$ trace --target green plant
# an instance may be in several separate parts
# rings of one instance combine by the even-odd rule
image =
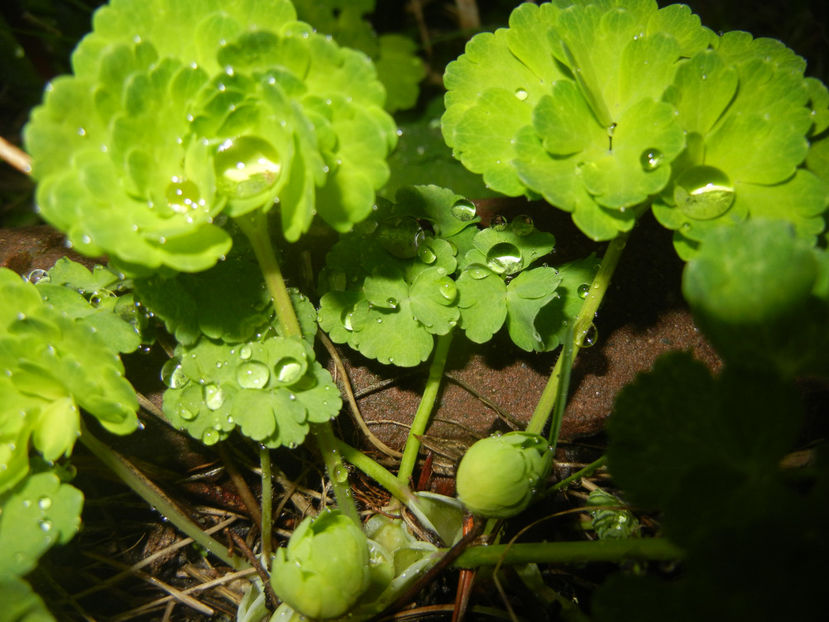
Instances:
[[[374,33],[366,17],[375,3],[188,0],[110,0],[72,56],[73,74],[52,81],[24,132],[42,218],[64,231],[76,251],[111,262],[91,271],[67,259],[25,280],[0,269],[0,556],[0,592],[12,595],[13,611],[49,616],[23,579],[51,545],[68,541],[77,530],[83,496],[72,484],[70,456],[76,439],[206,551],[234,569],[262,565],[238,608],[238,619],[370,619],[399,606],[442,568],[493,566],[515,563],[526,586],[576,619],[585,613],[545,582],[540,563],[619,562],[621,571],[596,590],[594,619],[733,618],[752,597],[751,582],[773,595],[773,567],[758,563],[736,587],[729,580],[757,534],[784,533],[776,549],[785,563],[808,559],[785,585],[799,596],[794,617],[806,617],[825,548],[820,539],[827,474],[824,448],[810,467],[794,473],[779,466],[802,427],[796,379],[829,375],[829,270],[823,230],[829,197],[829,93],[820,81],[805,77],[805,61],[777,41],[706,29],[688,7],[635,0],[523,3],[511,13],[508,28],[476,35],[446,70],[445,113],[431,100],[422,120],[394,119],[388,113],[414,105],[423,68],[410,39]],[[548,483],[575,358],[595,337],[595,318],[634,225],[648,210],[669,231],[685,267],[682,291],[698,323],[726,362],[718,378],[685,354],[671,354],[621,392],[610,422],[607,461],[619,493],[595,489],[579,509],[592,517],[590,538],[513,543],[499,521],[463,523],[463,508],[480,517],[509,519],[514,528],[533,499],[542,501],[604,465],[603,457],[561,483]],[[262,496],[249,507],[262,537],[244,561],[210,536],[91,426],[94,417],[108,433],[126,434],[138,428],[138,396],[127,380],[119,356],[155,342],[170,355],[158,372],[166,386],[159,418],[208,446],[215,445],[230,471],[230,446],[259,462]],[[467,451],[456,472],[458,499],[412,490],[410,484],[454,342],[487,343],[502,329],[521,351],[562,351],[526,430],[482,439]],[[396,474],[334,434],[343,399],[317,345],[327,337],[383,365],[429,369]],[[325,468],[337,505],[299,522],[285,547],[272,551],[272,459],[309,441]],[[567,212],[586,237],[609,242],[601,255],[556,261],[556,235],[526,216],[495,217],[484,227],[473,199],[485,190],[433,143],[439,128],[456,158],[494,192],[543,200]],[[347,462],[392,494],[389,505],[363,522],[354,501]],[[683,573],[674,581],[662,580],[647,561],[680,561]],[[664,513],[656,535],[653,520],[639,522],[623,500]],[[766,596],[750,606],[755,617],[788,614]],[[303,272],[322,252],[326,255],[317,275]],[[480,531],[496,545],[472,546]]]

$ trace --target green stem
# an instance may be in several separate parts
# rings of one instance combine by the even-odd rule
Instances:
[[[611,279],[628,239],[629,233],[625,231],[611,241],[600,264],[599,269],[593,280],[588,294],[574,322],[573,328],[574,332],[573,337],[574,347],[572,360],[582,346],[585,337],[591,330],[595,315],[609,286]],[[563,374],[563,356],[559,356],[553,371],[543,392],[526,430],[533,433],[541,434],[549,419],[555,405],[559,391],[559,387]]]
[[[631,559],[667,561],[683,558],[683,551],[665,538],[632,538],[624,540],[611,540],[560,542],[544,542],[508,544],[468,547],[453,564],[457,567],[472,568],[482,566],[491,566],[500,562],[504,564],[549,563],[620,562]]]
[[[335,496],[338,508],[347,516],[353,520],[358,526],[362,525],[348,482],[348,471],[343,463],[339,447],[340,443],[333,433],[332,427],[328,422],[312,425],[311,430],[314,435],[327,470]]]
[[[572,483],[584,477],[587,477],[606,464],[607,458],[605,454],[593,462],[567,477],[559,481],[544,492],[543,496],[549,495],[564,489]]]
[[[220,543],[207,534],[182,511],[168,496],[121,455],[96,438],[82,422],[81,442],[103,463],[131,489],[159,512],[181,531],[202,547],[216,556],[235,570],[241,570],[249,567],[245,560],[230,556],[226,545]]]
[[[373,479],[391,493],[393,497],[405,505],[418,519],[422,524],[436,533],[438,533],[427,513],[407,484],[401,481],[381,465],[357,449],[338,439],[335,440],[336,447],[345,459],[354,466]]]
[[[450,346],[452,341],[453,331],[438,337],[429,371],[428,379],[410,429],[398,472],[398,480],[408,485],[416,463],[421,443],[419,437],[424,434],[429,422],[441,384]]]
[[[272,498],[273,494],[270,452],[267,447],[260,446],[261,485],[262,489],[261,512],[262,556],[263,562],[266,567],[269,566],[272,549]]]
[[[272,299],[278,322],[282,332],[286,337],[302,338],[301,329],[282,275],[268,228],[267,217],[260,209],[235,219],[237,223],[250,241]],[[322,453],[339,508],[348,516],[359,522],[359,516],[348,485],[347,477],[342,477],[346,471],[338,452],[332,448],[334,436],[330,423],[313,424],[312,430]]]
[[[260,210],[255,210],[249,214],[236,218],[236,222],[250,241],[259,264],[269,292],[272,298],[278,321],[284,336],[302,338],[300,326],[291,302],[291,298],[284,281],[271,238],[268,231],[267,216]]]

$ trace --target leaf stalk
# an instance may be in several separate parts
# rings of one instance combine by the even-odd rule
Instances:
[[[398,473],[398,480],[407,484],[413,472],[421,444],[420,437],[426,430],[437,398],[446,364],[454,331],[450,330],[446,335],[438,336],[426,384],[417,410],[414,417],[403,453]]]

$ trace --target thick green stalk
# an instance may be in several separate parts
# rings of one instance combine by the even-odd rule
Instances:
[[[419,438],[425,431],[428,425],[440,387],[452,339],[453,331],[438,337],[429,371],[428,379],[410,429],[398,472],[399,481],[408,484],[416,463],[421,443]]]
[[[574,322],[574,346],[573,359],[584,342],[585,338],[593,328],[593,320],[598,309],[609,286],[611,279],[628,239],[629,233],[625,231],[610,242],[581,309]],[[541,434],[554,408],[559,391],[559,386],[563,373],[563,356],[559,356],[553,371],[538,403],[526,430],[534,433]]]
[[[236,570],[244,569],[249,567],[244,559],[232,557],[228,553],[228,548],[208,535],[196,524],[162,491],[122,456],[93,436],[82,422],[81,442],[102,462],[130,488],[146,501],[181,531],[202,547]]]
[[[272,549],[271,527],[272,525],[272,500],[273,492],[270,453],[268,447],[260,446],[261,485],[262,487],[261,514],[262,554],[263,563],[267,566],[269,566]]]
[[[237,218],[236,221],[251,243],[269,292],[272,297],[279,324],[285,336],[301,338],[301,329],[293,307],[289,293],[285,284],[268,230],[267,217],[260,209]]]
[[[347,516],[353,520],[358,526],[362,525],[351,491],[348,481],[348,471],[342,460],[338,440],[333,433],[332,426],[328,423],[312,424],[311,428],[326,467],[336,499],[338,508]]]
[[[302,338],[301,329],[282,275],[268,228],[267,217],[260,209],[240,217],[235,220],[251,243],[272,300],[282,334],[288,337]],[[347,478],[341,477],[346,471],[338,452],[334,448],[331,440],[335,437],[329,423],[312,424],[312,430],[324,459],[339,508],[347,515],[359,521],[357,510],[352,497]],[[269,453],[259,456],[269,460]],[[263,534],[266,527],[263,522]],[[270,525],[266,525],[269,533]]]
[[[632,559],[667,561],[681,559],[684,555],[683,551],[665,538],[632,538],[624,540],[612,540],[521,543],[468,547],[458,558],[453,565],[457,567],[471,568],[499,564],[552,563],[619,562]]]
[[[436,533],[439,533],[415,495],[406,483],[402,482],[381,465],[357,449],[338,439],[335,440],[336,447],[345,459],[354,466],[373,479],[391,493],[393,497],[405,505],[417,518],[422,524]]]

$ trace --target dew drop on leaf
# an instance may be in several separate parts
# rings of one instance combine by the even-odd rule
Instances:
[[[525,101],[528,97],[528,93],[526,89],[522,88],[519,88],[515,90],[514,94],[517,99],[521,101]]]
[[[242,388],[257,389],[264,387],[267,383],[270,377],[270,372],[266,364],[257,361],[247,361],[242,363],[237,367],[236,378],[237,382]]]
[[[42,531],[47,532],[51,530],[53,526],[53,522],[47,519],[42,519],[44,520],[39,521],[39,526]]]
[[[48,280],[48,274],[46,270],[40,269],[35,269],[31,271],[24,277],[26,281],[34,284],[40,281],[45,278]]]
[[[161,378],[165,385],[172,389],[176,389],[184,387],[190,380],[183,371],[181,363],[178,358],[175,357],[168,360],[163,366],[161,370]]]
[[[244,136],[227,140],[219,146],[214,159],[218,191],[231,198],[244,199],[253,197],[272,188],[279,178],[282,168],[279,155],[274,147],[263,139],[252,136]]]
[[[280,359],[275,363],[274,368],[275,377],[278,382],[284,385],[291,385],[298,381],[302,376],[304,371],[302,363],[293,357],[287,356]]]
[[[519,270],[522,262],[521,254],[519,250],[514,244],[507,242],[501,242],[491,247],[487,254],[487,266],[492,270],[500,274],[511,274]]]
[[[38,501],[38,507],[42,510],[46,510],[50,508],[52,504],[52,499],[47,496],[42,496]]]
[[[200,203],[200,193],[198,188],[194,182],[175,176],[173,176],[165,191],[165,195],[170,209],[176,213],[185,214],[198,207]]]
[[[468,273],[474,280],[481,280],[485,278],[491,274],[490,270],[484,266],[480,264],[472,264],[466,268]]]
[[[457,288],[453,280],[449,277],[443,277],[438,280],[438,286],[439,292],[443,299],[449,304],[455,301],[457,294]]]
[[[183,404],[179,404],[176,408],[176,415],[182,419],[188,421],[194,420],[197,414],[191,410]]]
[[[660,150],[653,148],[649,148],[642,152],[640,156],[640,163],[644,171],[649,172],[658,169],[664,161],[664,155]]]
[[[205,405],[211,410],[217,410],[224,404],[224,396],[221,387],[213,383],[208,383],[203,388],[203,397]]]
[[[474,219],[477,215],[475,206],[471,201],[465,200],[460,200],[453,204],[450,210],[452,215],[457,219],[464,222],[468,222]]]
[[[734,200],[734,188],[728,176],[721,170],[710,166],[703,165],[689,168],[677,178],[674,190],[674,198],[679,209],[690,217],[697,220],[705,220],[717,218],[726,212],[731,206]]]
[[[217,443],[220,437],[219,433],[215,429],[209,428],[204,431],[202,435],[202,439],[203,443],[207,445],[211,445]]]
[[[582,299],[586,299],[589,293],[590,289],[590,285],[588,284],[583,284],[578,287],[577,293],[578,291],[578,296]]]
[[[491,228],[497,231],[504,231],[508,225],[508,221],[506,217],[502,215],[497,215],[492,218],[491,224]]]
[[[433,264],[436,260],[436,255],[432,249],[428,245],[424,244],[418,248],[418,257],[423,263],[428,264]]]
[[[244,360],[246,360],[250,358],[252,354],[251,346],[247,345],[243,345],[239,351],[239,357]]]
[[[387,307],[394,310],[398,309],[399,303],[397,299],[393,297],[389,297],[386,301]]]
[[[342,312],[341,317],[341,321],[344,328],[349,331],[353,331],[353,310],[347,309]]]

